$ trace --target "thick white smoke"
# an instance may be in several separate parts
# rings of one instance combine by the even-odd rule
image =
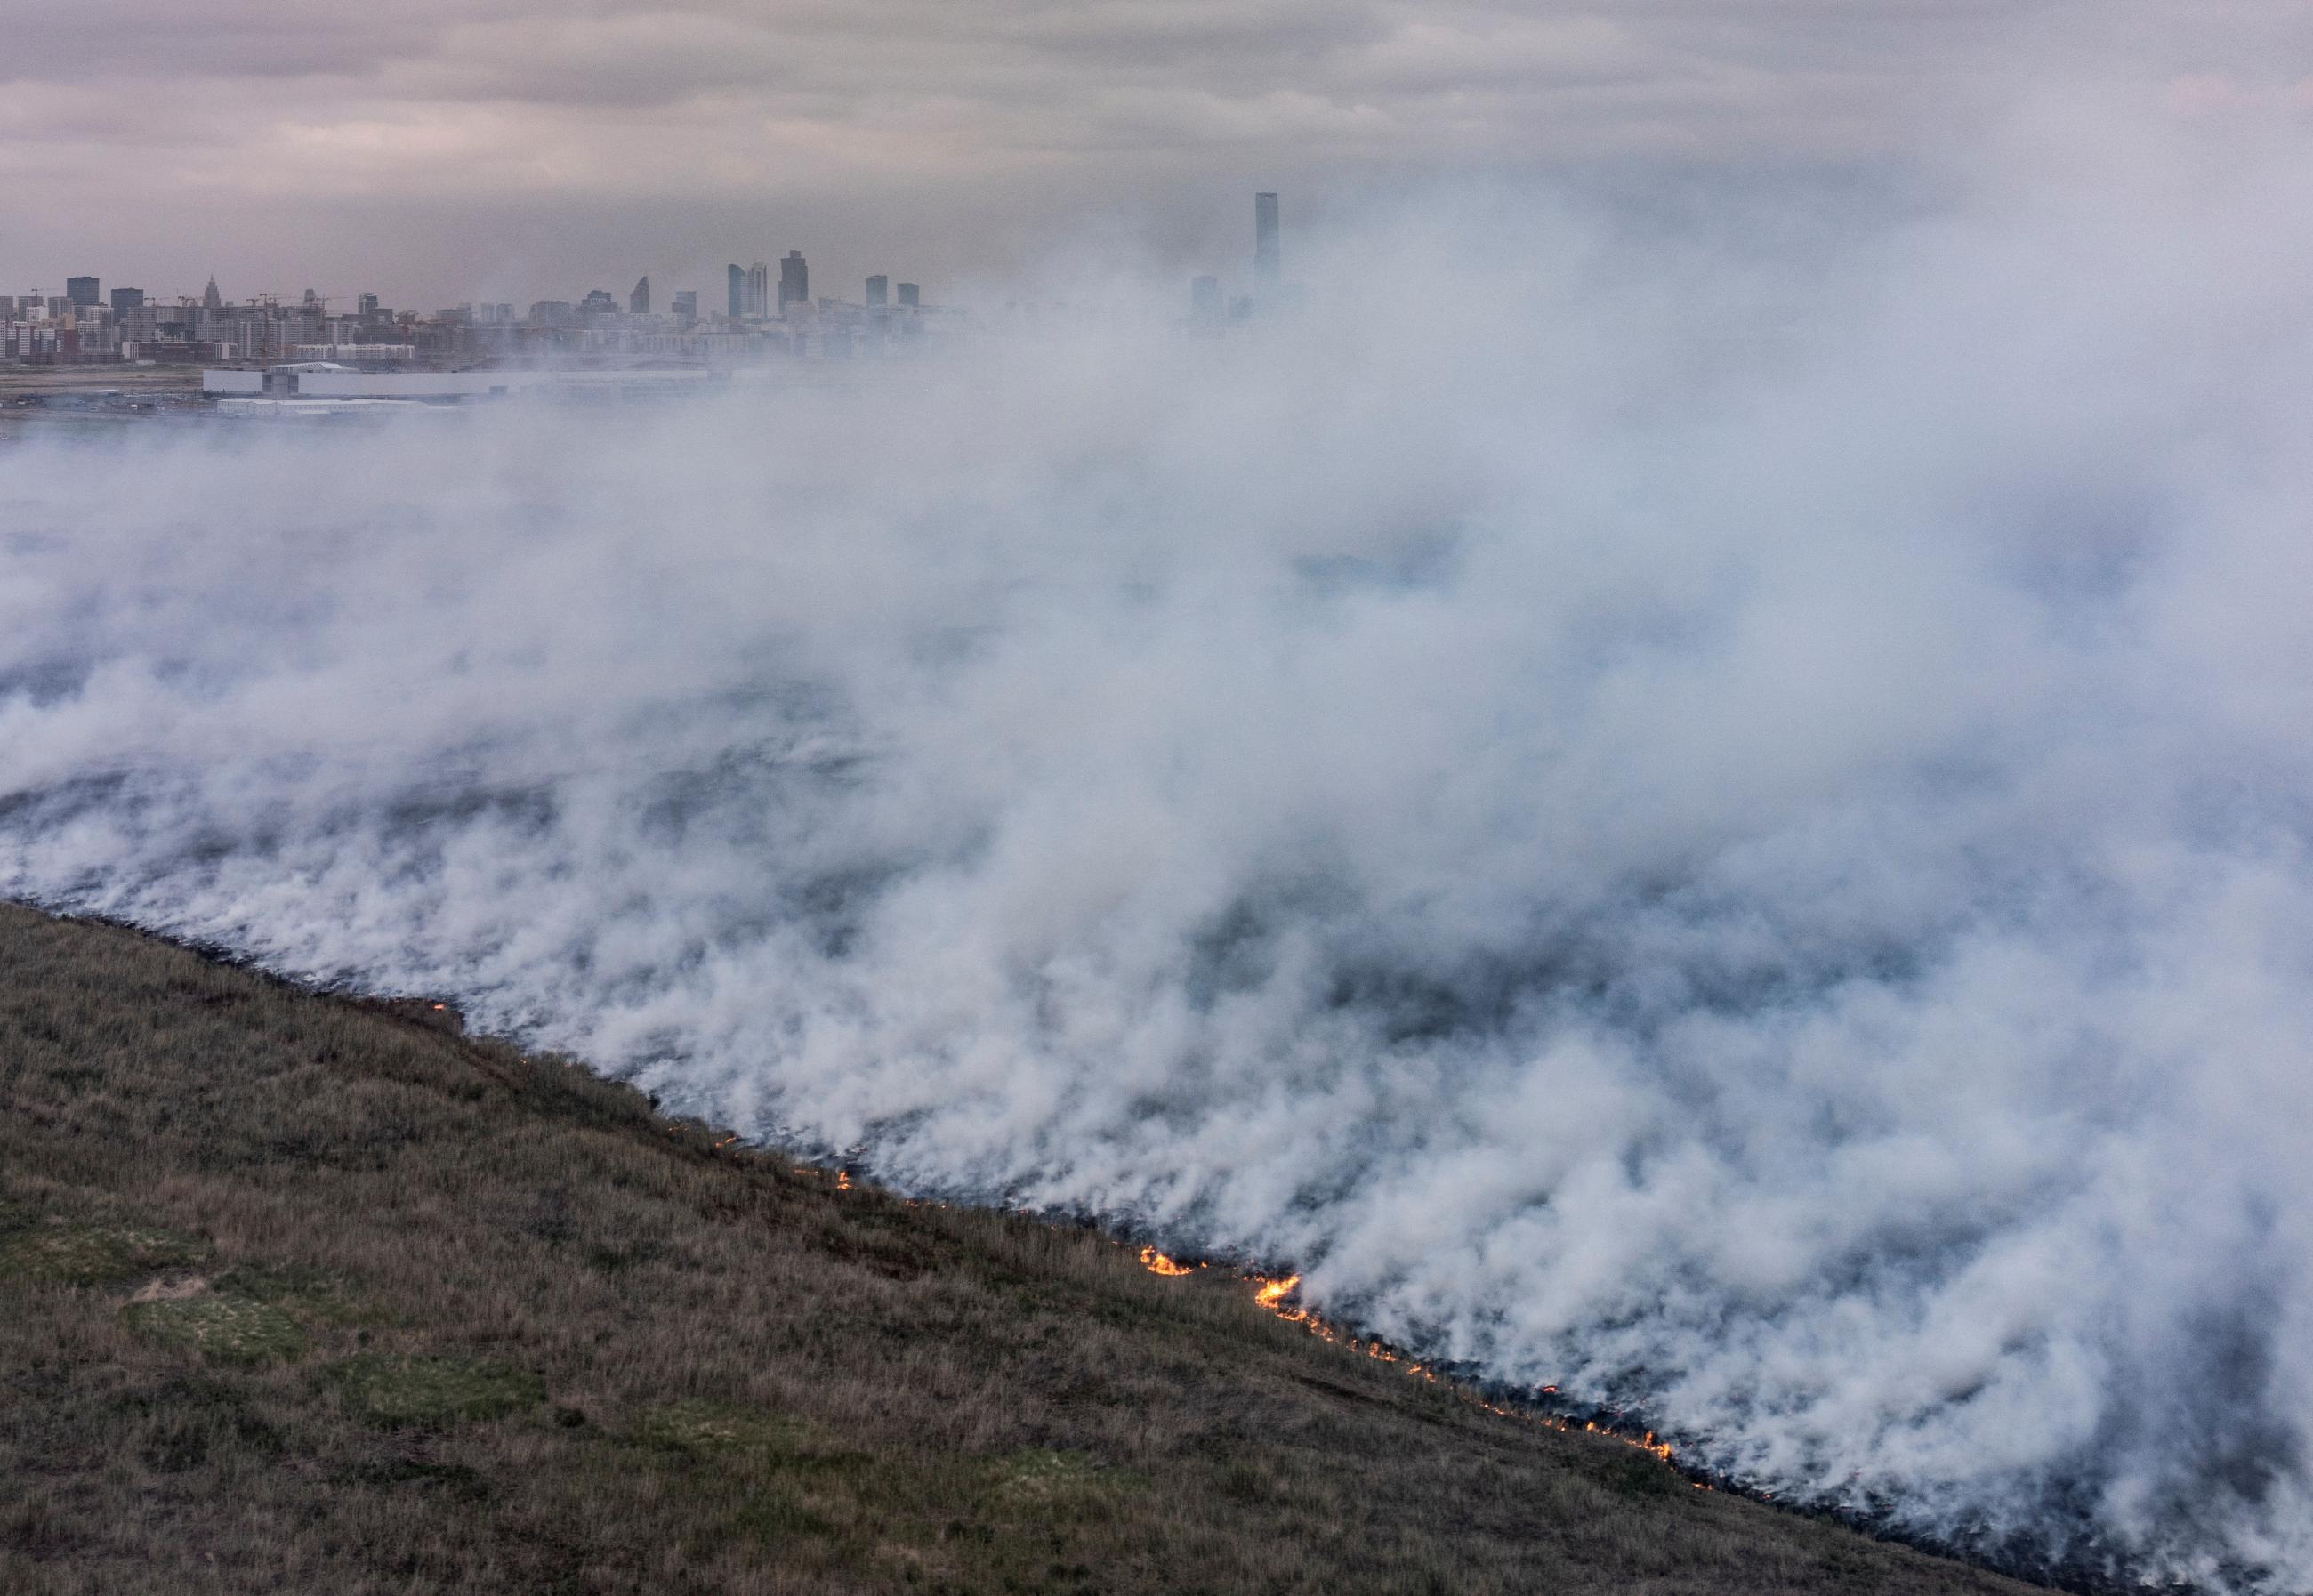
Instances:
[[[516,411],[343,433],[149,427],[101,447],[22,443],[0,454],[0,890],[216,940],[303,975],[462,995],[483,1023],[562,1045],[761,1133],[849,1147],[896,1180],[1122,1214],[1183,1241],[1299,1263],[1327,1306],[1503,1376],[1645,1405],[1698,1455],[1788,1495],[1873,1503],[1918,1530],[2248,1589],[2313,1587],[2312,807],[2312,162],[2150,145],[1998,184],[1825,250],[1824,229],[1674,250],[1570,209],[1516,199],[1391,216],[1296,256],[1308,311],[1240,340],[1095,327],[983,342],[967,358],[656,410]]]

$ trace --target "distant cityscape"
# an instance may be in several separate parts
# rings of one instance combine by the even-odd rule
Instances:
[[[464,304],[427,313],[383,305],[374,293],[359,293],[349,309],[309,288],[295,300],[267,293],[230,300],[213,276],[200,295],[164,299],[135,287],[106,287],[98,275],[69,277],[61,294],[0,295],[0,362],[26,366],[139,365],[232,366],[323,363],[368,368],[430,367],[602,358],[724,365],[780,357],[849,358],[908,351],[958,331],[968,320],[960,309],[925,303],[919,284],[866,276],[857,299],[814,295],[803,251],[790,249],[778,261],[727,265],[721,305],[701,306],[699,290],[684,287],[662,296],[646,274],[622,296],[596,287],[575,300]],[[1256,194],[1252,293],[1226,299],[1218,276],[1198,275],[1188,287],[1185,324],[1209,333],[1274,311],[1296,297],[1282,278],[1278,195]]]
[[[621,297],[597,287],[574,300],[462,304],[427,313],[385,306],[374,293],[360,293],[348,309],[310,289],[293,301],[268,294],[230,300],[212,277],[200,295],[161,301],[137,287],[104,287],[98,276],[70,277],[62,295],[0,296],[0,358],[32,365],[333,362],[355,365],[459,365],[500,358],[622,356],[722,362],[798,353],[840,356],[935,333],[960,313],[923,303],[919,285],[869,276],[858,301],[811,295],[807,262],[798,250],[781,260],[776,298],[770,293],[768,263],[727,267],[727,306],[701,311],[698,291],[685,288],[659,298],[646,275]]]

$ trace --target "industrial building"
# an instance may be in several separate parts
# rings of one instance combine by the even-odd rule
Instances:
[[[363,371],[328,362],[302,362],[260,369],[212,369],[203,371],[203,392],[219,398],[397,401],[441,404],[468,402],[522,395],[573,396],[629,396],[675,392],[705,386],[717,380],[719,374],[701,368],[590,370]]]

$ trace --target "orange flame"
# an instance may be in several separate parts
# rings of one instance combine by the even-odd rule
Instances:
[[[1286,1298],[1297,1288],[1301,1277],[1297,1274],[1279,1278],[1254,1276],[1260,1283],[1254,1300],[1257,1305],[1266,1309],[1281,1313],[1288,1312],[1281,1305]]]
[[[1203,1265],[1187,1265],[1177,1262],[1149,1246],[1143,1246],[1139,1251],[1139,1260],[1142,1265],[1153,1274],[1165,1277],[1178,1277],[1192,1274]]]
[[[1301,1275],[1295,1274],[1279,1277],[1249,1275],[1257,1287],[1253,1299],[1258,1307],[1290,1323],[1298,1323],[1328,1344],[1341,1344],[1385,1363],[1400,1364],[1402,1355],[1376,1340],[1361,1341],[1290,1300],[1301,1283]],[[1637,1436],[1592,1420],[1582,1421],[1579,1431],[1622,1443],[1672,1465],[1672,1447],[1649,1430]],[[1507,1418],[1519,1419],[1564,1433],[1575,1432],[1575,1422],[1552,1415],[1507,1407],[1466,1391],[1456,1393],[1485,1411]],[[1440,1378],[1425,1364],[1407,1362],[1403,1365],[1406,1373],[1437,1385]],[[1537,1395],[1554,1396],[1559,1392],[1555,1384],[1537,1387]],[[1689,1481],[1700,1491],[1711,1488],[1702,1481]],[[1154,1256],[1153,1249],[1143,1248],[1144,1265]]]
[[[852,1186],[847,1171],[838,1170],[836,1184],[838,1191],[849,1191]]]

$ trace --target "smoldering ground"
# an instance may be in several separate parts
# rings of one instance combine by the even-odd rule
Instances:
[[[2305,1445],[2313,1428],[2309,791],[2307,165],[2185,145],[2063,154],[1827,250],[1761,237],[1677,251],[1532,195],[1392,212],[1299,254],[1306,312],[1221,341],[1092,321],[800,392],[774,384],[663,410],[504,409],[441,427],[138,433],[106,447],[17,446],[0,497],[0,889],[219,942],[307,977],[459,995],[481,1023],[564,1046],[765,1135],[850,1147],[899,1182],[1117,1213],[1180,1242],[1297,1263],[1328,1309],[1499,1376],[1646,1406],[1693,1456],[1792,1497],[1887,1504],[1906,1526],[1977,1545],[2257,1589],[2313,1584]]]

